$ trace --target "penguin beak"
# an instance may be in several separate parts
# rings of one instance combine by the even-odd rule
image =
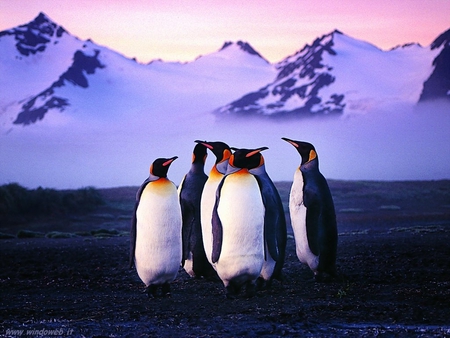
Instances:
[[[165,166],[163,167],[168,166],[179,157],[177,156],[175,156],[171,158],[166,161],[161,165]]]
[[[213,146],[208,143],[205,141],[195,140],[194,142],[204,145],[206,147],[211,150],[213,149]]]
[[[256,154],[261,152],[262,151],[269,149],[268,147],[260,147],[262,148],[258,148],[250,152],[246,155],[247,158],[252,156]]]
[[[290,139],[282,137],[282,141],[283,140],[289,143],[295,147],[298,148],[299,145],[294,141]]]

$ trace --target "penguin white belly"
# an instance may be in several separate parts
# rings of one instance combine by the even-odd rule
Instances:
[[[208,260],[210,264],[214,267],[212,260],[212,214],[215,203],[216,197],[216,191],[219,184],[223,176],[211,174],[210,179],[207,180],[204,187],[201,199],[201,205],[200,209],[201,213],[201,221],[202,237],[205,253]]]
[[[228,176],[222,187],[218,209],[218,214],[222,224],[223,234],[221,251],[219,259],[216,264],[216,271],[226,287],[231,280],[255,280],[260,274],[264,260],[264,207],[259,187],[255,178],[251,175],[247,174],[236,173]]]
[[[304,204],[303,197],[303,188],[304,184],[302,172],[298,168],[295,173],[293,183],[290,194],[289,207],[292,227],[293,229],[296,246],[296,253],[299,260],[309,266],[311,270],[316,271],[319,263],[319,257],[313,254],[310,249],[308,242],[306,226],[306,216],[307,210]]]
[[[151,284],[161,284],[173,281],[176,277],[182,256],[182,248],[181,229],[182,225],[181,210],[178,200],[178,195],[175,187],[170,181],[166,180],[162,182],[156,181],[148,184],[142,193],[136,213],[137,218],[136,233],[135,263],[138,274],[141,279],[147,286]]]

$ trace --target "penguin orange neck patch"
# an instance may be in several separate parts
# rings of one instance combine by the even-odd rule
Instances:
[[[249,174],[249,170],[247,168],[243,168],[233,173],[232,175],[245,175]]]
[[[222,175],[217,169],[216,166],[213,166],[210,172],[210,177],[213,178],[221,178],[223,177],[223,173]]]

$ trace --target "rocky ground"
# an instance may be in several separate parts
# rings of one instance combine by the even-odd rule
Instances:
[[[355,182],[329,181],[336,206],[339,230],[338,260],[338,277],[331,283],[315,283],[309,270],[296,259],[294,238],[289,237],[283,283],[275,282],[270,290],[260,290],[254,298],[226,299],[222,283],[189,278],[182,269],[173,283],[171,298],[148,299],[135,270],[128,269],[129,221],[137,187],[100,190],[106,203],[93,212],[67,216],[1,221],[0,231],[4,237],[16,236],[0,240],[0,336],[32,336],[111,337],[256,337],[300,336],[401,337],[441,337],[450,335],[450,181],[416,182]],[[290,183],[282,182],[277,185],[286,207]]]

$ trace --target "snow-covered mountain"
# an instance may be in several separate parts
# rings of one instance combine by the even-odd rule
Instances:
[[[87,111],[92,110],[91,114],[98,114],[103,109],[108,110],[107,117],[115,114],[114,109],[134,109],[148,105],[163,104],[167,100],[174,108],[187,93],[192,99],[197,98],[196,106],[202,110],[211,110],[216,107],[208,105],[212,100],[216,104],[223,104],[246,91],[272,80],[276,73],[275,68],[264,59],[248,44],[240,41],[236,43],[227,42],[218,52],[203,56],[190,63],[169,63],[157,61],[145,66],[90,41],[82,41],[71,35],[62,27],[53,22],[41,12],[32,22],[0,33],[0,65],[2,73],[0,88],[1,125],[8,128],[12,125],[29,125],[46,119],[49,112],[60,112],[67,111],[69,116],[76,111]]]
[[[280,137],[311,141],[318,151],[322,170],[326,177],[340,179],[429,179],[450,178],[450,107],[445,103],[415,105],[419,99],[425,101],[430,97],[448,98],[448,34],[441,35],[430,48],[412,44],[386,51],[334,31],[277,64],[271,64],[246,42],[227,42],[217,51],[187,63],[167,62],[156,60],[148,64],[141,64],[90,40],[82,41],[41,13],[31,22],[0,33],[0,184],[15,182],[31,187],[76,188],[89,185],[101,187],[139,185],[148,174],[148,167],[156,157],[180,157],[170,168],[169,177],[177,184],[190,167],[191,153],[196,139],[221,140],[235,147],[270,147],[264,153],[267,169],[273,180],[290,180],[299,162],[298,154]],[[342,118],[333,119],[289,119],[282,116],[309,115],[308,108],[315,115],[334,115]],[[279,119],[219,118],[226,116],[242,116],[279,115]],[[214,161],[210,155],[206,167],[207,172]],[[433,166],[422,159],[433,159]]]
[[[433,60],[439,55],[444,53],[443,48],[444,42],[436,43],[431,48],[425,48],[417,44],[410,44],[395,48],[389,51],[383,51],[369,43],[351,38],[336,30],[315,40],[311,45],[307,45],[301,50],[277,64],[278,75],[274,81],[261,88],[246,94],[240,98],[216,110],[218,115],[259,115],[275,117],[302,117],[314,115],[329,115],[358,113],[400,102],[414,104],[418,102],[424,89],[424,82],[430,79],[430,75],[436,73],[446,77],[450,82],[449,72],[439,68],[439,64],[433,65]],[[448,56],[438,56],[447,60],[439,63],[449,66]],[[432,93],[442,92],[442,88],[431,88]],[[445,96],[450,99],[448,91]]]

